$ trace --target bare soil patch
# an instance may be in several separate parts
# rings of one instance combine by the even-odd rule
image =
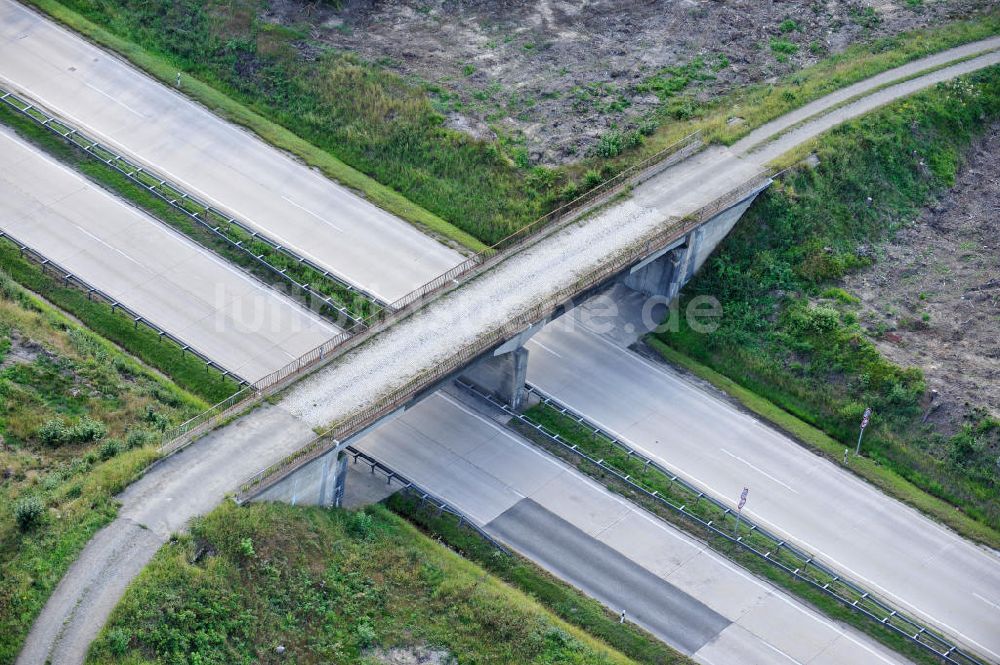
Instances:
[[[603,133],[641,125],[644,119],[668,101],[670,113],[682,118],[701,102],[744,85],[771,80],[840,51],[851,44],[967,16],[991,4],[982,0],[872,0],[863,2],[660,0],[649,1],[589,0],[463,0],[346,0],[340,3],[308,3],[297,0],[274,0],[264,19],[289,25],[310,24],[312,37],[384,65],[406,77],[428,82],[434,101],[452,127],[483,139],[498,134],[522,143],[531,163],[562,164],[592,152]]]
[[[849,277],[844,288],[862,298],[862,320],[877,339],[879,350],[894,362],[906,366],[918,366],[923,370],[930,389],[937,391],[928,420],[943,432],[952,433],[971,409],[983,408],[1000,418],[1000,124],[995,125],[973,147],[952,188],[880,250],[883,255],[871,269]]]

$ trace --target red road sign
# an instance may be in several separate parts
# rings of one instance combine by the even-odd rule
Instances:
[[[738,506],[738,510],[742,510],[747,500],[749,490],[748,488],[744,488],[741,494],[740,499]]]
[[[869,422],[870,418],[872,412],[870,408],[866,408],[865,412],[864,412],[862,421],[861,425],[861,429],[864,430],[867,426]]]

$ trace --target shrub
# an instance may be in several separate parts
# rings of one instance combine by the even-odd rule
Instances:
[[[151,424],[155,428],[162,432],[166,430],[169,424],[168,418],[151,407],[153,406],[147,406],[145,417],[146,422]]]
[[[101,440],[107,433],[107,428],[102,422],[84,416],[72,429],[70,433],[70,437],[73,442],[82,443]]]
[[[159,438],[155,433],[145,429],[133,429],[128,432],[126,438],[126,448],[131,449],[141,447],[158,442]]]
[[[798,50],[798,46],[794,43],[786,39],[778,38],[772,38],[770,41],[770,46],[773,53],[780,55],[794,55]]]
[[[594,154],[600,157],[607,158],[612,158],[618,156],[624,148],[622,133],[617,131],[613,131],[603,134],[594,149]]]
[[[114,655],[119,656],[123,656],[127,653],[131,639],[131,634],[127,631],[117,627],[110,630],[104,638],[110,652]]]
[[[373,517],[365,512],[361,511],[356,513],[352,516],[348,525],[348,532],[359,539],[367,540],[373,535],[374,527],[374,521]]]
[[[373,646],[377,637],[374,629],[369,623],[359,623],[356,629],[358,636],[359,646],[362,648],[367,648]]]
[[[114,457],[124,451],[125,447],[121,441],[117,439],[108,439],[101,444],[99,451],[100,458],[105,461]]]
[[[256,554],[252,538],[248,537],[241,539],[239,549],[242,556],[247,559],[252,559],[256,557]]]
[[[15,519],[19,528],[23,533],[38,525],[41,521],[45,511],[45,507],[43,503],[38,497],[30,496],[18,500],[15,505],[14,509]]]
[[[48,419],[39,429],[37,433],[38,438],[45,444],[50,446],[57,447],[67,443],[70,439],[70,430],[66,425],[62,418],[56,418]]]

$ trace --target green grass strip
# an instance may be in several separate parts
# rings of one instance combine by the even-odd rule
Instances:
[[[745,388],[723,375],[650,336],[644,341],[667,361],[688,371],[727,394],[748,410],[763,418],[806,447],[825,456],[831,461],[848,469],[871,483],[887,494],[917,509],[929,517],[951,528],[965,538],[996,548],[1000,548],[1000,533],[984,524],[968,517],[953,506],[923,491],[891,470],[865,457],[857,458],[850,454],[848,466],[843,465],[844,445],[757,394]]]
[[[459,526],[457,518],[447,513],[439,515],[410,494],[396,493],[386,501],[389,508],[434,537],[441,539],[446,545],[518,589],[530,595],[562,619],[578,627],[629,657],[641,663],[659,664],[688,663],[692,661],[633,624],[620,624],[618,618],[607,608],[518,555],[507,555],[500,552],[473,530]]]
[[[227,121],[245,127],[267,142],[300,158],[309,166],[319,169],[323,174],[349,188],[359,191],[367,200],[414,225],[451,240],[475,252],[486,250],[486,245],[469,234],[414,203],[403,196],[297,136],[287,129],[261,116],[209,85],[187,74],[182,85],[184,94],[203,105]],[[28,0],[31,4],[55,20],[102,47],[112,50],[160,82],[173,86],[177,72],[176,66],[133,43],[116,36],[91,22],[55,0]]]
[[[216,369],[207,369],[203,361],[192,355],[182,353],[180,348],[172,342],[160,339],[159,334],[144,326],[136,327],[131,317],[119,311],[113,312],[107,303],[88,299],[86,293],[72,286],[64,286],[61,281],[43,271],[41,267],[20,255],[19,249],[11,242],[5,240],[0,243],[0,265],[14,280],[75,317],[94,332],[114,343],[171,378],[178,385],[211,403],[221,401],[236,391],[239,387],[232,379],[224,378]]]
[[[512,421],[517,431],[551,453],[573,465],[582,472],[596,479],[609,489],[621,495],[701,541],[747,570],[798,597],[824,615],[852,626],[914,662],[931,664],[940,662],[937,658],[908,639],[848,607],[815,587],[751,552],[634,489],[606,470],[552,442],[532,428],[519,421]],[[582,453],[601,458],[611,467],[626,474],[636,471],[642,475],[631,478],[639,484],[654,489],[674,500],[683,499],[684,490],[672,484],[667,476],[654,468],[632,469],[636,460],[630,458],[629,463],[624,463],[625,453],[613,453],[605,457],[609,443],[549,406],[541,405],[528,413],[570,444],[575,444]],[[706,501],[686,507],[703,519],[714,519],[717,508]],[[762,536],[755,534],[744,538],[757,548],[765,547]],[[780,560],[788,566],[801,564],[790,555]],[[833,589],[845,594],[845,589]]]
[[[137,181],[174,200],[189,212],[201,214],[206,222],[214,226],[233,243],[240,242],[251,252],[284,273],[280,275],[193,220],[176,208],[107,163],[115,156],[105,151],[104,161],[82,148],[90,143],[77,134],[61,138],[45,128],[17,113],[4,104],[0,104],[0,123],[13,128],[19,136],[86,176],[106,189],[125,199],[233,264],[240,266],[266,283],[273,285],[311,309],[313,305],[319,305],[319,312],[337,318],[337,312],[318,301],[312,302],[309,294],[291,286],[290,280],[309,285],[312,290],[321,293],[347,309],[354,318],[362,319],[378,312],[379,306],[358,293],[261,241],[253,239],[247,232],[189,199],[182,199],[182,193],[161,184],[158,179],[143,170],[134,174]],[[125,162],[118,162],[123,169],[131,169]],[[103,152],[98,148],[94,151],[99,155]]]

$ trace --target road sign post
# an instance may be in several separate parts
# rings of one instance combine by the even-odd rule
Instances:
[[[736,525],[735,533],[737,538],[739,537],[739,530],[741,519],[742,510],[747,500],[749,488],[745,487],[742,492],[740,498],[738,505]]]
[[[869,423],[872,412],[870,408],[866,408],[862,420],[856,448],[855,456],[859,456],[860,454],[862,439],[864,432]]]

